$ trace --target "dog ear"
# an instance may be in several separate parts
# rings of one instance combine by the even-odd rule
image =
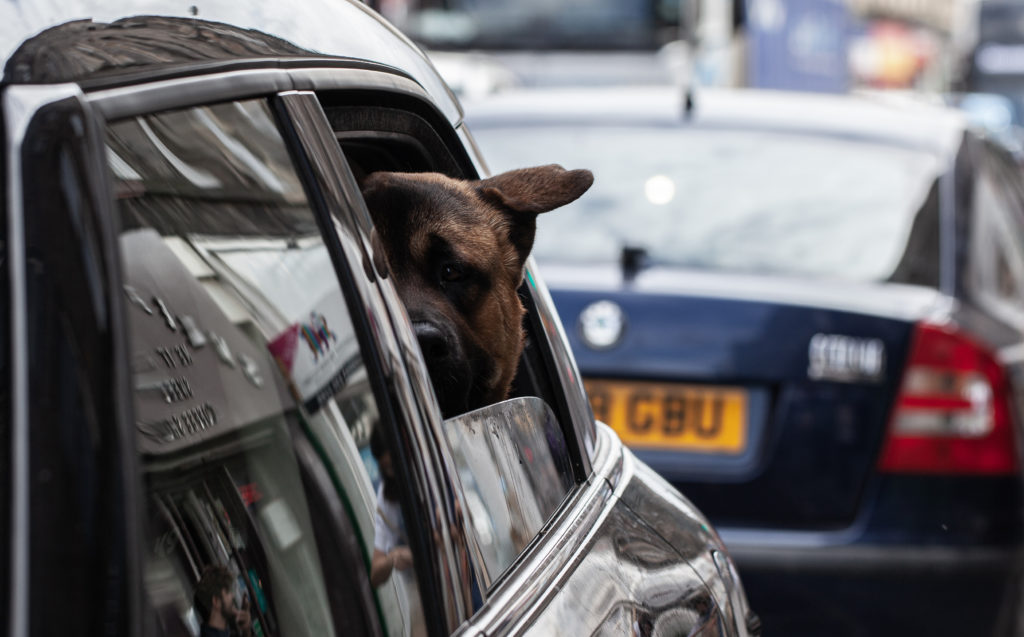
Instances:
[[[593,174],[587,170],[567,170],[556,164],[513,170],[476,182],[477,190],[485,199],[516,212],[538,214],[549,211],[572,202],[586,192],[593,183]]]
[[[533,245],[536,226],[536,216],[567,204],[577,199],[589,189],[593,182],[593,174],[588,170],[567,170],[556,164],[513,170],[476,182],[476,189],[480,197],[504,211],[510,222],[510,238],[519,255],[520,263],[524,263]]]

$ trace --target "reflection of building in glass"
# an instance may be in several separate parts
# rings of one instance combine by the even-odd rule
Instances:
[[[254,101],[167,113],[119,122],[108,129],[108,155],[121,215],[121,247],[135,392],[135,412],[151,526],[157,535],[146,562],[147,589],[167,634],[197,634],[197,619],[191,595],[201,572],[208,565],[224,565],[238,580],[237,607],[250,609],[256,634],[331,635],[331,620],[309,506],[300,457],[293,449],[296,432],[311,440],[351,518],[354,536],[368,562],[373,540],[374,492],[363,453],[378,415],[353,329],[332,264],[285,147],[265,104]],[[393,585],[378,589],[377,603],[390,635],[406,635],[417,619],[402,614],[401,591]]]

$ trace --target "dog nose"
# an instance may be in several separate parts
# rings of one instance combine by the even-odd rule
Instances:
[[[446,336],[442,330],[434,324],[429,322],[416,322],[412,325],[425,357],[429,359],[435,359],[442,358],[447,354],[448,348]]]

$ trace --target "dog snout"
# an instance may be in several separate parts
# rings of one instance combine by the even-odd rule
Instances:
[[[422,321],[418,321],[413,323],[414,330],[424,355],[428,359],[444,359],[448,353],[449,348],[447,334],[435,324],[431,322]]]

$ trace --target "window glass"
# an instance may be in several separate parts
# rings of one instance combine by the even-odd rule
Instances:
[[[1000,188],[1000,184],[987,169],[979,173],[975,189],[975,205],[976,217],[971,239],[974,243],[972,251],[972,280],[984,297],[1014,306],[1019,310],[1024,308],[1024,262],[1021,251],[1021,235],[1018,227],[1013,222],[1013,210],[1009,203],[1008,193]]]
[[[107,128],[108,158],[120,214],[120,246],[130,338],[137,440],[147,497],[146,591],[164,634],[196,635],[203,623],[214,625],[226,620],[250,624],[254,635],[330,635],[345,623],[331,613],[371,586],[374,608],[364,609],[391,635],[422,634],[424,626],[407,534],[389,476],[387,445],[376,445],[379,416],[350,315],[302,185],[265,101],[246,101],[158,114],[114,123]],[[321,560],[328,550],[313,537],[326,507],[310,507],[310,472],[293,451],[293,440],[309,438],[356,535],[357,558],[355,572],[338,573]],[[340,578],[352,589],[339,601],[325,581]]]
[[[471,49],[654,49],[678,35],[678,30],[672,26],[678,22],[678,4],[671,2],[651,2],[647,0],[574,0],[562,3],[553,3],[540,0],[522,0],[512,3],[495,0],[449,0],[445,2],[412,2],[405,4],[375,0],[386,17],[394,22],[415,40],[432,48]]]
[[[474,121],[473,134],[495,172],[552,162],[568,166],[588,166],[596,176],[589,194],[554,213],[538,216],[534,253],[539,263],[618,263],[624,245],[644,249],[651,263],[715,271],[789,275],[859,281],[886,280],[896,270],[906,250],[912,226],[941,167],[933,154],[914,149],[862,140],[753,129],[730,130],[684,126],[673,127],[639,124],[585,125]]]

